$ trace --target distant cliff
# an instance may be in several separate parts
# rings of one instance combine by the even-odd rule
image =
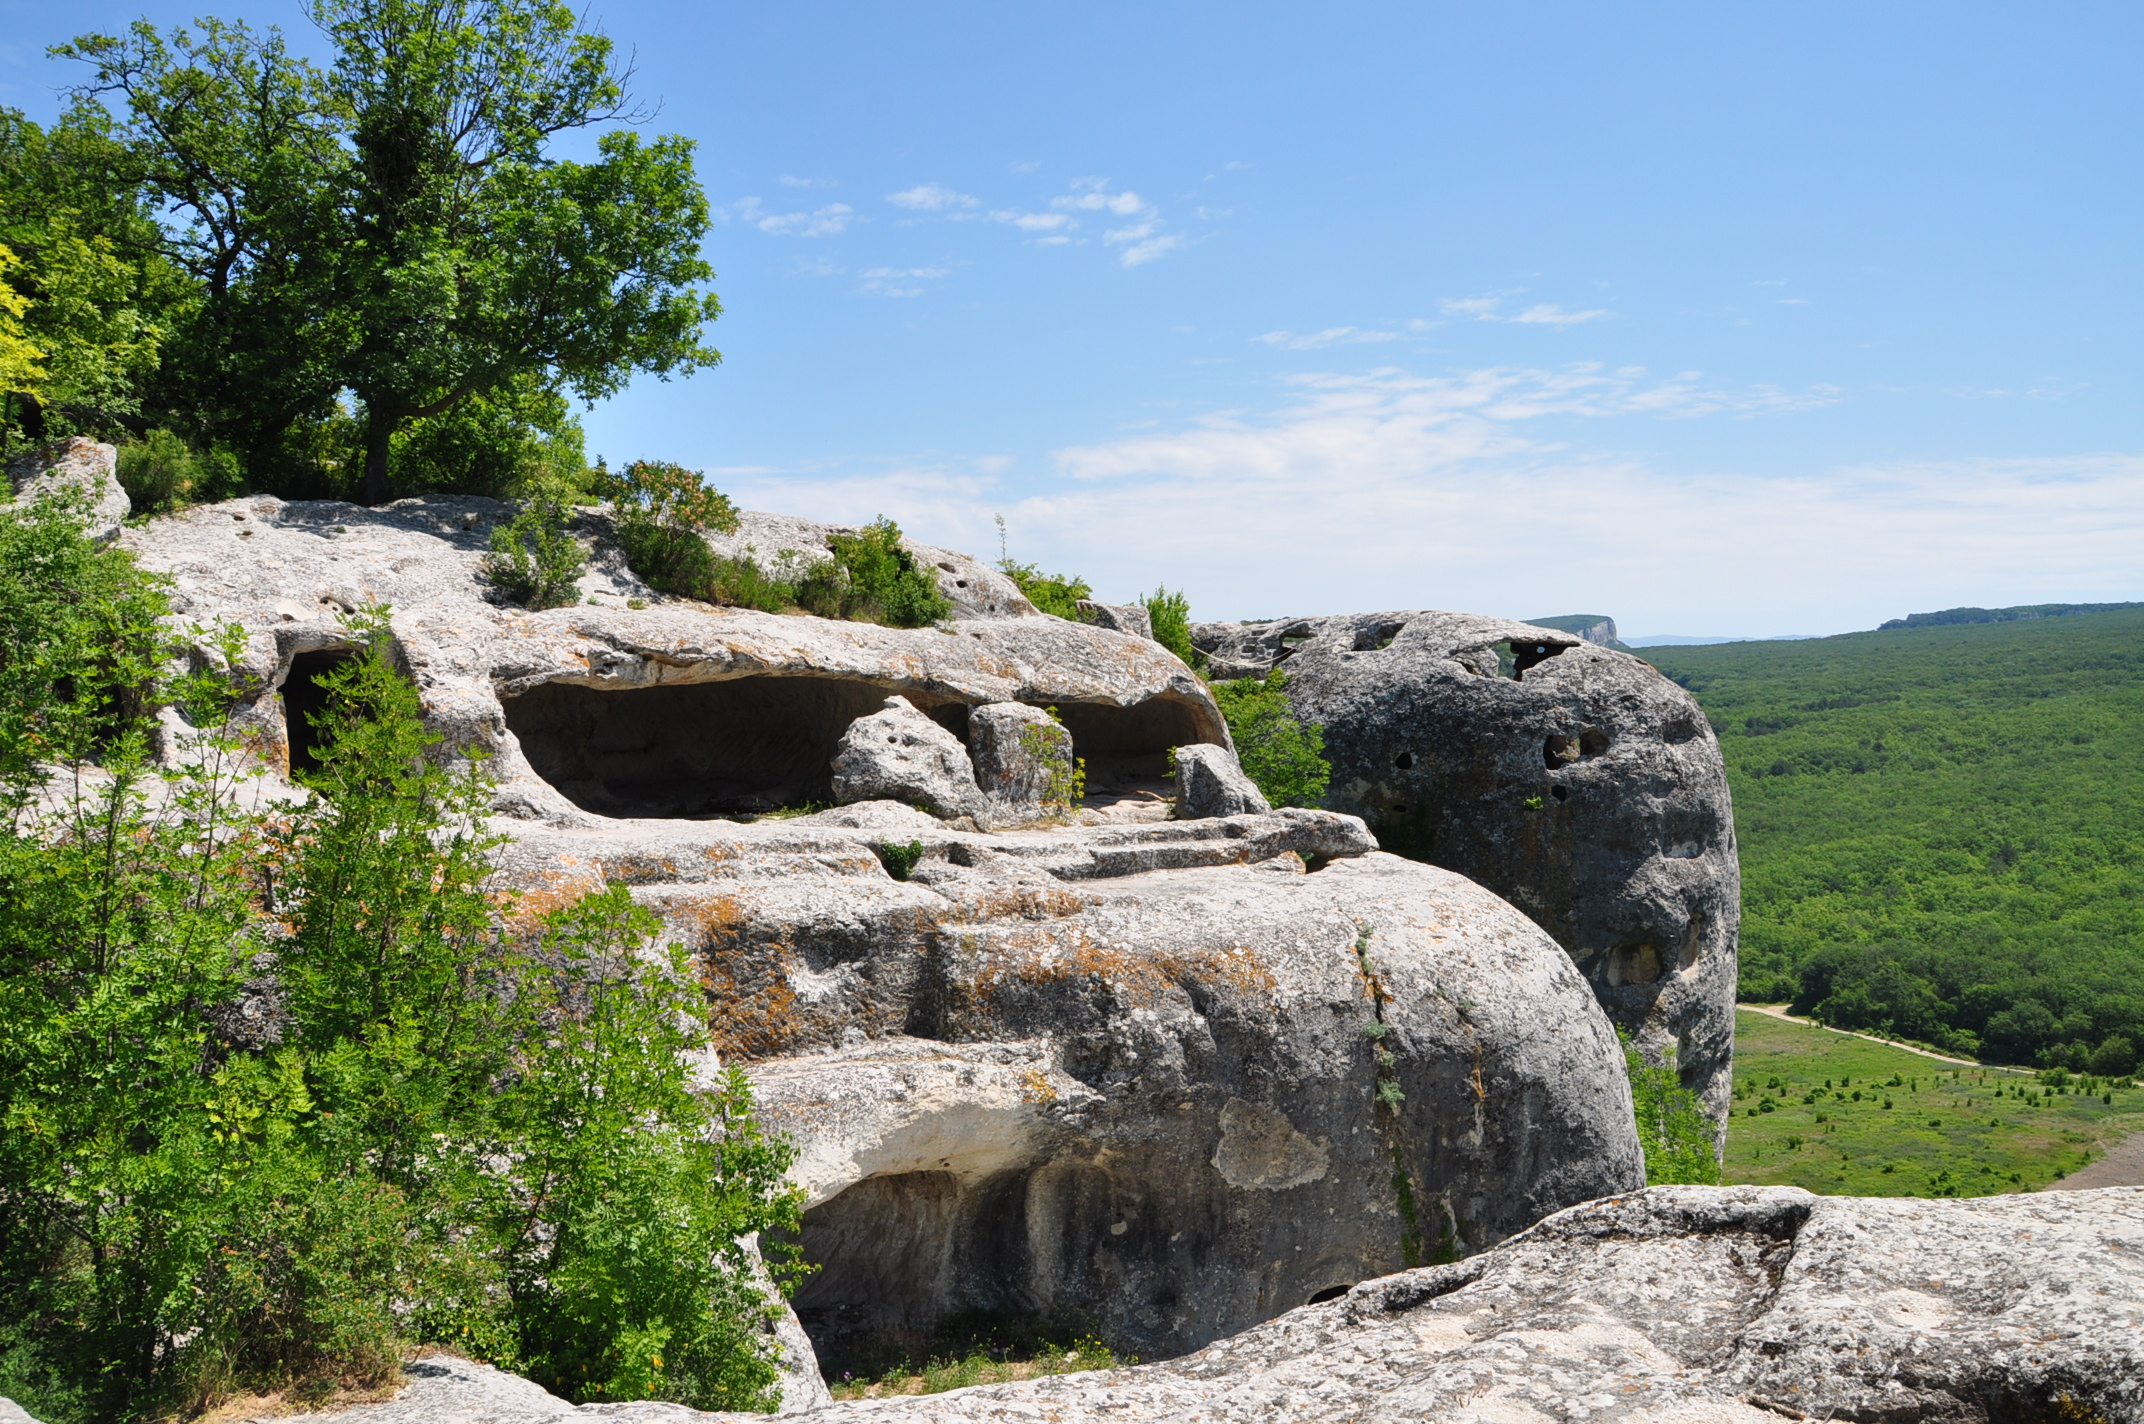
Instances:
[[[1988,624],[2051,617],[2121,611],[2144,608],[2144,603],[2134,602],[2110,603],[2068,603],[2015,606],[1997,609],[1962,607],[1932,612],[1911,614],[1904,618],[1888,620],[1880,624],[1880,630],[1966,624]],[[1566,626],[1546,620],[1535,620],[1545,626]]]

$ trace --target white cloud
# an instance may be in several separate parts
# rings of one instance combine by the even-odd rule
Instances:
[[[1253,339],[1267,344],[1290,350],[1310,350],[1345,344],[1377,343],[1399,339],[1399,332],[1366,330],[1350,326],[1329,328],[1315,333],[1298,334],[1283,330],[1265,333]]]
[[[935,183],[926,183],[904,191],[887,195],[887,201],[899,207],[922,211],[939,211],[972,209],[981,206],[978,199]]]
[[[1544,324],[1564,327],[1581,324],[1612,314],[1602,308],[1578,312],[1567,312],[1553,304],[1538,304],[1509,319],[1513,322],[1524,324]]]
[[[1023,231],[1053,231],[1076,225],[1075,221],[1068,215],[1062,212],[1032,213],[1009,210],[997,210],[988,214],[992,221],[1009,224]]]
[[[748,196],[730,204],[720,212],[724,221],[737,221],[772,235],[793,235],[807,237],[831,236],[842,232],[854,216],[854,210],[846,204],[837,203],[823,206],[810,212],[768,213],[759,197]]]
[[[949,269],[931,267],[917,268],[901,268],[879,267],[860,272],[861,291],[866,294],[893,297],[910,297],[922,295],[926,289],[917,283],[949,276]]]
[[[780,176],[778,181],[784,186],[803,189],[824,189],[836,186],[836,180],[830,177],[826,178],[800,177],[786,174]]]
[[[1006,514],[1017,557],[1083,573],[1105,597],[1125,597],[1160,580],[1190,590],[1196,616],[1226,619],[1432,606],[1526,617],[1583,608],[1612,612],[1627,628],[1726,628],[1753,635],[1862,628],[1913,611],[1969,604],[2135,599],[2144,558],[2144,454],[1884,462],[1759,477],[1721,469],[1673,470],[1610,447],[1573,445],[1568,424],[1541,431],[1540,416],[1595,416],[1598,435],[1635,415],[1756,414],[1837,400],[1835,391],[1718,390],[1692,374],[1651,381],[1641,371],[1575,367],[1558,370],[1488,370],[1425,378],[1398,371],[1302,377],[1273,409],[1227,412],[1055,451],[1056,479],[1020,490],[999,483],[990,460],[890,465],[869,470],[742,472],[723,487],[752,508],[808,509],[818,518],[865,521],[884,511],[919,539],[979,551],[995,548],[994,511]]]
[[[1109,193],[1106,180],[1090,178],[1075,180],[1072,185],[1073,193],[1052,199],[1052,206],[1062,211],[1106,211],[1123,217],[1149,210],[1149,206],[1133,190]]]
[[[1185,245],[1188,240],[1181,235],[1169,234],[1148,238],[1126,249],[1121,257],[1121,265],[1127,268],[1138,266],[1162,256]]]
[[[1448,314],[1459,316],[1470,316],[1480,320],[1497,320],[1496,310],[1500,299],[1492,296],[1453,300],[1448,299],[1441,302],[1441,308]]]

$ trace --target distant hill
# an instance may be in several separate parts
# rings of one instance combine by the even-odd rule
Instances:
[[[1940,626],[2001,623],[2024,620],[2127,611],[2144,609],[2144,602],[2024,605],[1997,609],[1962,607],[1928,613],[1917,613],[1883,622],[1878,631]]]
[[[1878,1027],[2001,1062],[2074,1065],[2114,1037],[2144,1051],[2144,737],[2144,606],[2113,611],[1985,622],[1934,623],[1801,641],[1646,649],[1641,655],[1696,696],[1720,738],[1733,794],[1745,885],[1741,972],[1745,999],[1787,999],[1844,1027]]]
[[[1605,615],[1573,614],[1520,620],[1531,625],[1575,634],[1589,642],[1626,652],[1633,650],[1619,640],[1614,619]]]

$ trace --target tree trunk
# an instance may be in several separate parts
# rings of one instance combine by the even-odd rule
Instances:
[[[364,439],[364,476],[362,503],[374,507],[387,501],[388,458],[393,423],[375,415],[368,415]]]

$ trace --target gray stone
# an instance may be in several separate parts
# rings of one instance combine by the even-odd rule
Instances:
[[[976,782],[988,800],[991,825],[1016,825],[1070,809],[1065,796],[1075,757],[1072,735],[1043,709],[1011,702],[990,704],[971,710],[968,727],[969,748]]]
[[[1081,600],[1076,603],[1076,609],[1083,622],[1149,639],[1153,637],[1150,611],[1142,604],[1118,605],[1089,600]]]
[[[131,511],[131,502],[116,478],[116,447],[75,435],[25,452],[12,458],[7,469],[17,503],[29,503],[55,495],[80,500],[90,537],[99,543],[109,543],[118,538]]]
[[[1470,615],[1416,611],[1193,628],[1214,677],[1257,676],[1280,666],[1297,714],[1321,724],[1332,771],[1326,806],[1365,817],[1384,848],[1455,869],[1515,903],[1569,950],[1608,1011],[1655,1064],[1673,1051],[1682,1078],[1723,1126],[1729,1102],[1740,885],[1730,797],[1718,744],[1696,701],[1646,663],[1564,632]]]
[[[249,635],[239,672],[260,694],[241,714],[241,728],[277,772],[309,754],[303,716],[318,677],[352,646],[346,619],[368,603],[392,605],[397,657],[422,692],[429,720],[450,746],[488,751],[501,814],[562,824],[604,825],[606,817],[744,815],[831,799],[831,761],[849,724],[899,694],[963,739],[970,707],[1006,700],[1058,708],[1088,769],[1090,793],[1126,796],[1165,785],[1167,752],[1183,743],[1227,743],[1227,729],[1203,684],[1166,651],[1146,639],[1046,617],[990,593],[994,613],[917,631],[716,607],[653,595],[623,570],[596,517],[576,526],[595,549],[582,604],[535,613],[491,603],[479,574],[490,531],[513,507],[483,498],[427,497],[376,508],[255,496],[157,518],[121,536],[145,567],[170,575],[180,621],[231,620]],[[777,516],[746,515],[744,531],[780,525]]]
[[[883,710],[855,720],[841,739],[833,764],[832,799],[841,804],[888,799],[912,805],[943,818],[984,815],[989,807],[977,786],[969,754],[959,739],[920,712],[902,696],[887,697]]]
[[[753,1075],[765,1121],[800,1144],[794,1177],[808,1193],[803,1248],[823,1268],[801,1284],[794,1304],[825,1366],[862,1372],[890,1355],[927,1349],[939,1324],[969,1312],[1084,1321],[1142,1357],[1181,1353],[1329,1291],[1444,1253],[1477,1251],[1567,1204],[1639,1185],[1643,1172],[1617,1041],[1567,955],[1509,905],[1450,872],[1378,853],[1359,819],[1291,808],[1265,814],[1132,826],[1064,826],[989,834],[937,826],[892,832],[923,847],[905,883],[890,878],[873,849],[889,832],[824,824],[624,821],[599,829],[522,826],[501,857],[506,882],[556,893],[623,879],[698,959],[721,1055]]]
[[[37,1420],[21,1407],[6,1397],[0,1397],[0,1424],[40,1424]]]
[[[2144,1188],[1944,1200],[1828,1198],[1785,1187],[1664,1187],[1574,1206],[1479,1256],[1384,1277],[1167,1362],[956,1391],[831,1405],[802,1418],[894,1424],[1265,1424],[1350,1424],[1383,1419],[1445,1424],[1776,1424],[1783,1420],[1856,1420],[1887,1424],[1992,1424],[2033,1420],[2141,1424],[2144,1405]],[[388,1424],[451,1418],[506,1424],[562,1418],[567,1407],[528,1399],[523,1382],[491,1372],[460,1386],[419,1377],[397,1402],[312,1417],[316,1424]],[[747,1415],[696,1415],[672,1405],[584,1407],[648,1419],[746,1421]],[[481,1381],[498,1401],[479,1413],[470,1396]]]
[[[1234,752],[1224,747],[1205,745],[1178,747],[1175,757],[1176,787],[1175,814],[1179,820],[1265,812],[1272,809],[1264,795],[1243,771]]]

